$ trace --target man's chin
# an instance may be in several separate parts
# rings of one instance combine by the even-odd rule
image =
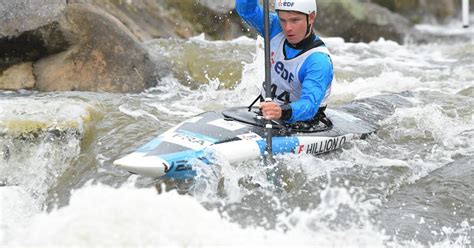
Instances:
[[[293,37],[294,38],[287,37],[287,41],[291,44],[294,45],[299,43],[299,41]]]
[[[297,44],[299,43],[294,40],[287,39],[289,43],[293,45]]]

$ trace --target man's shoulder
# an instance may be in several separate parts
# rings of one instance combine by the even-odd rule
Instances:
[[[330,66],[332,69],[332,62],[329,53],[327,53],[323,51],[318,51],[316,48],[307,58],[305,62],[306,63],[309,65],[317,64],[319,67]]]
[[[300,80],[304,80],[307,76],[314,77],[319,77],[322,75],[327,75],[332,81],[332,76],[334,72],[333,64],[329,55],[321,52],[314,52],[310,55],[309,55],[303,63],[299,74]]]

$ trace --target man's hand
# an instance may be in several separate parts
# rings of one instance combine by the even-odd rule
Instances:
[[[260,108],[265,119],[274,120],[278,120],[281,118],[282,114],[282,110],[280,106],[277,103],[273,102],[261,102],[260,104]]]

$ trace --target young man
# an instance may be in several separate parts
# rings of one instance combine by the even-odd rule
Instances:
[[[293,123],[302,121],[315,122],[320,117],[324,116],[323,112],[327,104],[327,100],[330,94],[333,77],[333,68],[329,52],[322,41],[312,32],[317,13],[316,0],[275,0],[275,7],[276,13],[270,13],[270,30],[271,70],[273,102],[261,102],[260,107],[265,118],[275,120],[279,119],[289,123]],[[262,36],[264,32],[263,10],[256,0],[236,0],[236,9],[240,16]],[[265,92],[263,88],[261,95],[265,98]]]

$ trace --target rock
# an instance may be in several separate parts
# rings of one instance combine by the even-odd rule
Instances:
[[[57,36],[58,32],[54,32],[57,25],[53,25],[59,18],[66,5],[66,0],[50,0],[46,2],[41,1],[19,0],[1,0],[0,5],[0,72],[13,65],[19,63],[26,61],[35,61],[39,58],[65,49],[69,46],[64,46],[64,40]]]
[[[0,27],[0,73],[14,65],[24,62],[33,62],[34,74],[37,80],[33,89],[44,91],[71,90],[121,92],[139,92],[155,83],[155,63],[151,61],[146,50],[131,32],[118,20],[99,8],[87,3],[87,0],[65,1],[54,0],[42,1],[31,1],[23,0],[17,1],[5,0],[0,3],[0,19],[3,23]],[[31,80],[26,86],[24,77],[19,77],[13,85],[9,76],[8,87],[6,83],[0,84],[0,89],[16,89],[13,87],[31,87]],[[9,72],[5,75],[14,75]]]
[[[57,22],[52,22],[36,29],[24,32],[18,36],[14,37],[0,37],[0,72],[12,65],[26,61],[36,61],[40,58],[66,50],[71,46],[65,39],[62,32],[59,30],[59,26]]]
[[[72,46],[68,50],[40,60],[34,65],[34,72],[37,77],[37,89],[41,91],[67,91],[71,90],[90,91],[125,92],[139,92],[154,83],[154,66],[143,47],[117,19],[90,4],[69,4],[59,21],[59,26],[66,39]]]
[[[315,27],[317,31],[327,36],[335,36],[344,38],[346,41],[357,42],[361,41],[366,42],[377,40],[381,37],[401,43],[403,43],[406,33],[414,33],[411,23],[405,18],[397,14],[392,13],[387,9],[372,3],[357,1],[345,0],[328,2],[324,1],[319,2],[318,7],[318,14]]]
[[[33,73],[33,69],[31,61],[26,63],[22,63],[11,67],[6,70],[2,73],[0,73],[0,89],[10,90],[23,89],[32,89],[35,85],[35,79]]]

